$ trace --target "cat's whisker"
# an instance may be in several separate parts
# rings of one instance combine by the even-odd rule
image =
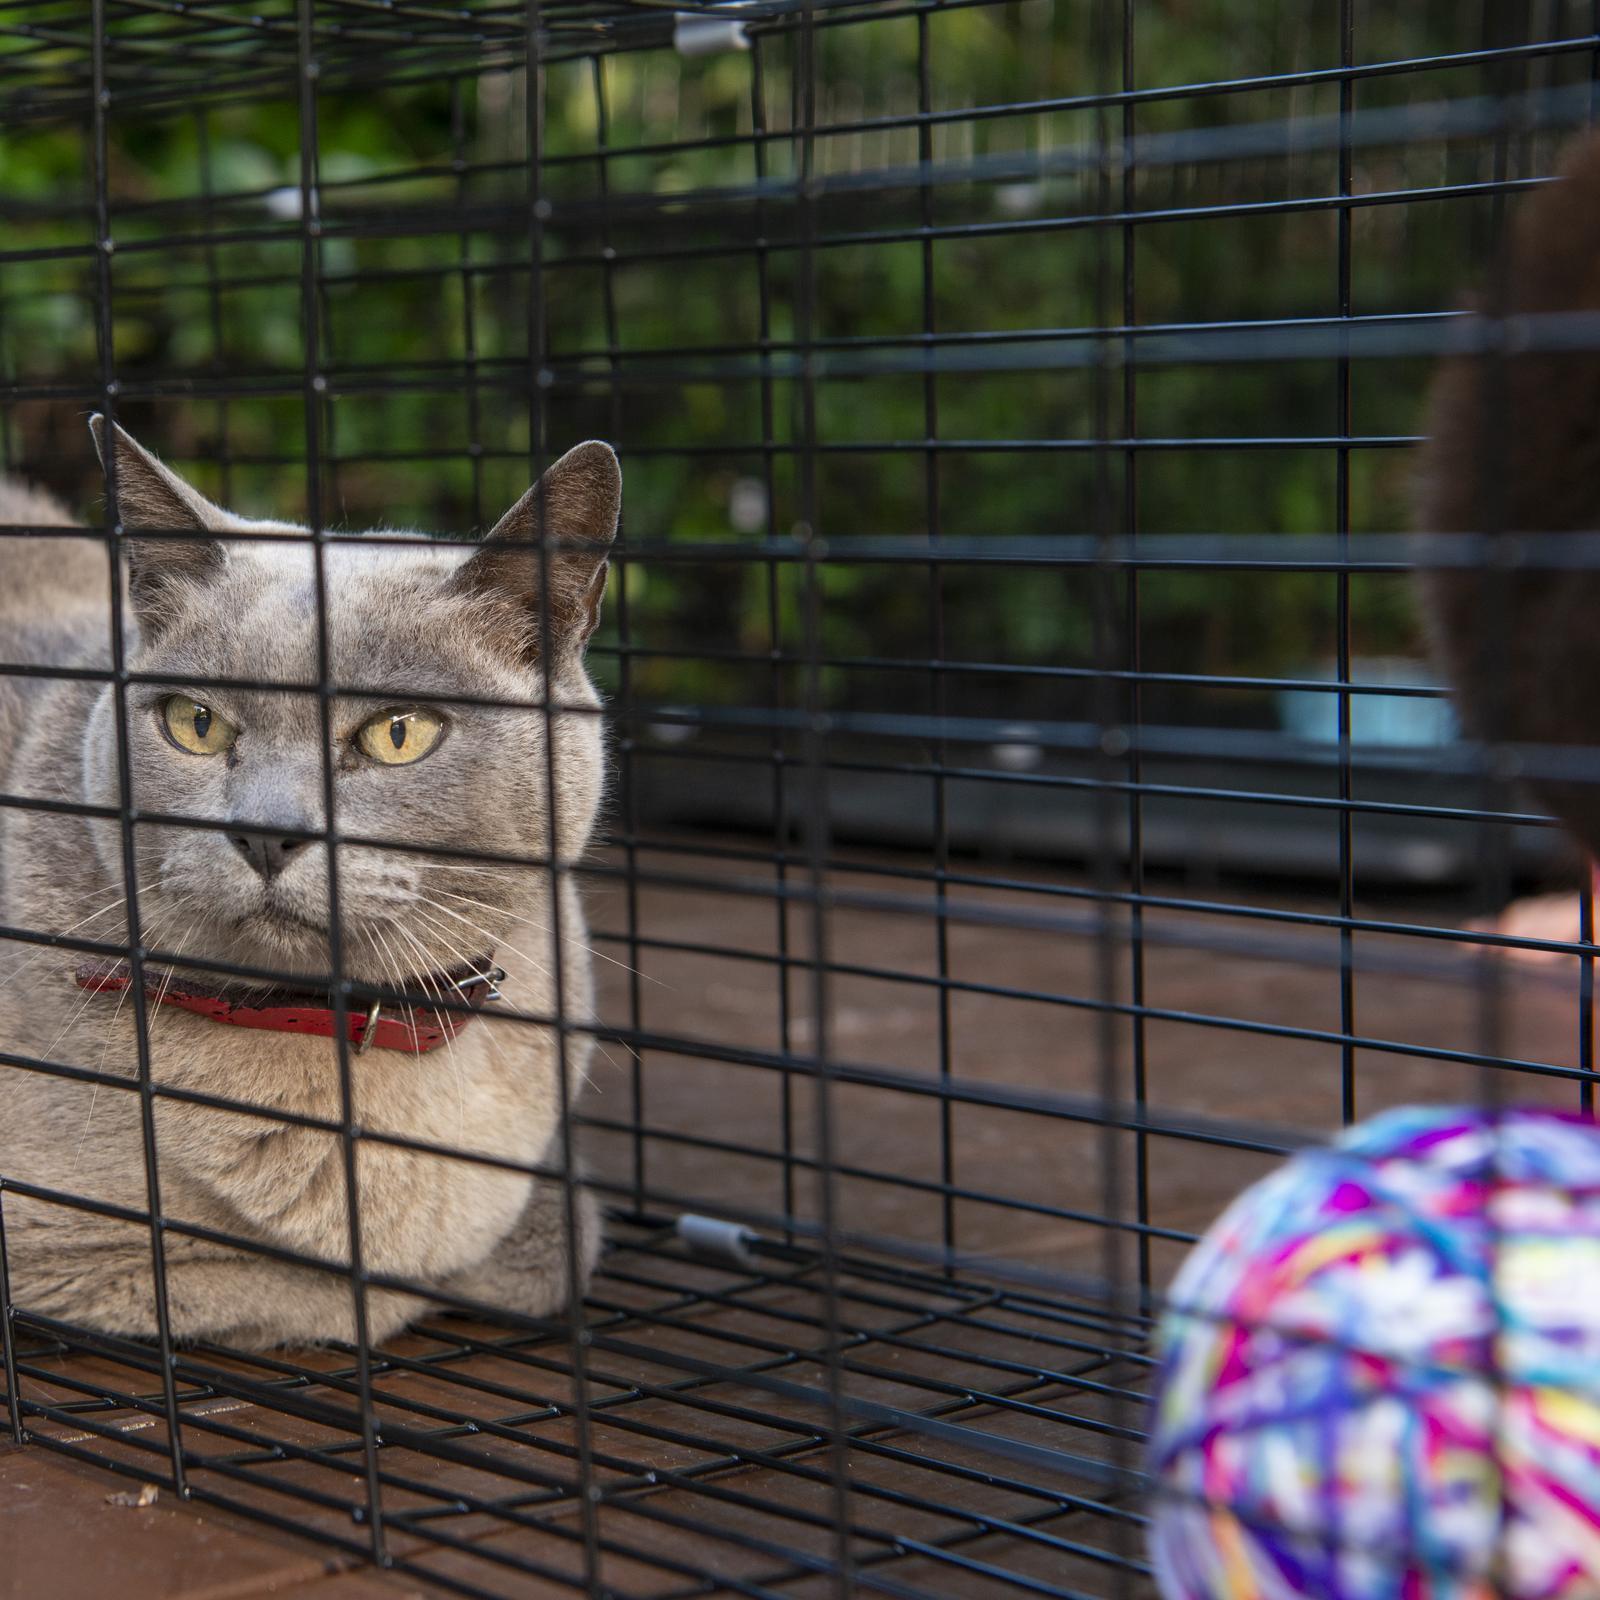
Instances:
[[[378,956],[380,966],[395,992],[403,991],[405,984],[401,964],[378,926],[374,924],[365,930],[376,947],[375,952]],[[408,1016],[408,1025],[411,1031],[413,1046],[417,1045],[418,1039],[414,1018]]]
[[[92,1086],[91,1096],[84,1123],[75,1150],[72,1174],[75,1179],[80,1171],[83,1152],[96,1107],[98,1092],[100,1086],[98,1082]]]
[[[448,931],[426,912],[422,908],[422,903],[413,905],[413,913],[445,946],[448,951],[458,957],[467,968],[476,966],[476,959],[465,955]],[[483,937],[488,938],[486,930],[476,929]],[[448,911],[448,908],[434,906],[435,910]]]
[[[463,903],[475,906],[504,917],[512,922],[524,924],[547,936],[550,928],[547,923],[506,911],[486,902],[437,887],[436,892]],[[568,940],[577,948],[599,960],[604,961],[644,980],[664,988],[673,987],[621,960],[580,941]],[[448,908],[439,905],[429,896],[420,896],[424,903],[433,905],[435,909],[448,912]],[[506,944],[515,954],[523,954],[513,946]],[[488,937],[487,931],[479,927],[478,932]]]
[[[436,911],[442,912],[464,923],[471,929],[485,939],[493,942],[488,930],[471,923],[464,917],[459,914],[454,912],[449,908],[441,905],[427,897],[421,897],[418,905],[427,905],[432,907]],[[531,964],[538,966],[540,971],[544,973],[548,976],[548,971],[541,966],[530,957],[503,939],[498,942],[514,954],[522,956],[524,960],[529,960]],[[580,941],[571,940],[570,943],[575,944],[577,948],[597,957],[602,960],[606,960],[610,959],[600,952],[594,950]],[[660,984],[660,980],[652,978],[645,974],[641,973],[639,975],[648,981]],[[510,920],[517,921],[528,921],[528,919],[513,916]],[[484,904],[481,902],[473,902],[469,900],[469,903],[478,904]],[[494,910],[492,906],[485,909]],[[443,937],[442,930],[438,936]],[[469,897],[456,897],[466,899]],[[661,984],[662,988],[668,986]],[[619,962],[617,965],[625,965]],[[542,929],[539,931],[546,931],[548,930]],[[588,1081],[587,1076],[585,1081]],[[628,970],[634,970],[630,968]]]
[[[362,926],[361,932],[368,942],[372,956],[379,968],[379,986],[394,989],[400,982],[391,950],[375,923]]]
[[[573,940],[574,946],[596,959],[616,967],[625,972],[638,977],[643,981],[669,990],[675,987],[617,958],[611,956],[579,941]]]
[[[443,889],[435,891],[451,898],[503,915],[513,922],[522,923],[534,928],[541,933],[548,935],[549,929],[547,924],[500,909],[484,902]],[[604,961],[644,980],[664,988],[674,987],[628,964],[591,946],[572,939],[573,945],[599,960]]]
[[[466,954],[449,931],[422,910],[420,904],[413,904],[413,911],[434,936],[444,944],[448,952],[456,957],[465,968],[476,968],[477,959]]]
[[[533,928],[543,934],[549,934],[549,925],[547,921],[524,916],[464,894],[437,887],[435,892],[443,894],[449,898],[487,910]]]
[[[440,938],[452,952],[459,956],[462,954],[459,948],[440,926],[419,907],[416,912],[425,925],[431,927],[436,937]],[[577,1069],[577,1074],[583,1086],[592,1086],[593,1080],[586,1067],[579,1065]],[[448,908],[434,906],[436,910],[448,911]],[[471,966],[470,958],[463,958],[467,964]]]
[[[99,989],[85,989],[81,1000],[72,1009],[72,1013],[61,1025],[61,1029],[42,1052],[47,1060],[54,1053],[54,1049],[77,1025],[82,1016],[99,993]],[[128,990],[123,989],[123,995],[128,994]],[[118,999],[118,1005],[122,1005],[122,1000]]]
[[[494,879],[506,883],[516,883],[521,874],[541,871],[537,868],[517,868],[499,864],[466,861],[456,858],[451,858],[442,865],[442,869],[452,873],[462,873]],[[547,879],[548,874],[543,872],[542,877]]]
[[[73,1172],[75,1178],[80,1169],[84,1146],[95,1112],[100,1084],[96,1081],[91,1088],[91,1095],[84,1122],[75,1150]],[[103,1072],[107,1053],[115,1034],[116,1024],[131,985],[122,991],[118,998],[96,1070]]]
[[[543,976],[551,976],[550,969],[543,963],[502,936],[497,938],[488,929],[446,906],[440,904],[427,896],[418,896],[415,907],[427,906],[460,923],[492,948],[504,948],[534,968]]]
[[[42,1058],[50,1060],[56,1047],[74,1026],[92,1001],[97,997],[98,991],[89,988],[70,1014],[66,1021],[41,1053]]]
[[[55,937],[66,937],[88,924],[114,911],[125,902],[125,896],[119,894],[113,901],[88,914],[66,928],[56,930]],[[17,967],[5,975],[5,981],[9,982],[38,960],[57,952],[58,946],[42,946],[37,949]]]
[[[594,1049],[598,1051],[615,1070],[622,1071],[621,1065],[592,1032],[589,1036]],[[603,1093],[602,1086],[585,1070],[582,1075],[585,1085],[593,1088],[596,1093]]]
[[[122,1008],[132,987],[131,982],[119,993],[96,1069],[103,1072],[110,1046],[115,1036],[115,1029]],[[94,1097],[97,1093],[99,1085],[95,1083],[89,1110],[89,1117],[92,1118],[94,1106]],[[79,1149],[81,1154],[82,1140],[80,1136]]]
[[[536,895],[547,898],[550,884],[549,873],[541,871],[532,876],[489,867],[468,867],[452,861],[446,870],[425,880],[430,888],[440,888],[436,877],[443,877],[449,882],[459,882],[461,874],[476,879],[472,887],[481,891],[495,891],[503,893],[507,898],[522,902]],[[462,898],[472,898],[466,894]]]
[[[455,1142],[456,1148],[461,1148],[464,1140],[464,1111],[465,1091],[464,1080],[459,1063],[456,1058],[450,1033],[445,1031],[444,1042],[451,1067],[453,1084],[457,1102],[457,1128]],[[427,953],[411,933],[402,923],[396,922],[390,925],[393,931],[411,945],[423,961],[423,970],[419,975],[418,980],[426,990],[432,988],[426,975]],[[443,1001],[439,990],[433,989],[434,993]],[[397,978],[397,987],[402,986],[401,980]]]
[[[398,993],[408,988],[401,964],[379,926],[374,923],[366,930],[379,950],[381,967],[388,972],[393,989]],[[464,1135],[464,1098],[461,1074],[447,1035],[446,1044],[452,1071],[452,1079],[457,1102],[457,1127],[455,1143],[459,1147]],[[415,1020],[408,1007],[408,1025],[411,1029],[413,1046],[417,1046],[418,1038]],[[397,922],[389,925],[395,934],[414,944],[406,930]],[[419,974],[416,981],[426,988],[426,976]]]
[[[642,1062],[642,1057],[638,1051],[624,1041],[613,1040],[634,1062]],[[596,1048],[601,1050],[613,1064],[617,1065],[613,1057],[605,1050],[597,1036],[592,1036]]]
[[[157,1010],[150,1013],[149,1034],[153,1036],[156,1017],[160,1014],[159,1010],[177,975],[177,965],[169,965],[155,999]],[[202,923],[204,917],[196,915],[186,927],[178,942],[173,948],[173,956],[181,956],[186,953],[191,939]]]
[[[146,1014],[146,1044],[152,1039],[160,1009],[176,975],[176,968],[169,967]],[[74,1162],[74,1175],[79,1170],[84,1147],[93,1119],[100,1085],[97,1081],[92,1087],[89,1106],[76,1148]],[[131,990],[131,983],[119,995],[96,1070],[103,1072],[123,1004]],[[197,916],[189,923],[175,948],[176,955],[183,953],[201,921]]]

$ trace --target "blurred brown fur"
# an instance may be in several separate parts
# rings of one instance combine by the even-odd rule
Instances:
[[[1600,533],[1600,341],[1587,329],[1573,332],[1575,349],[1545,348],[1452,358],[1442,366],[1432,392],[1417,498],[1419,528],[1432,533]],[[1600,558],[1565,570],[1535,561],[1491,575],[1475,564],[1427,567],[1422,580],[1436,649],[1455,687],[1468,731],[1490,741],[1600,750]],[[1485,309],[1505,317],[1594,312],[1600,326],[1600,141],[1600,134],[1577,142],[1563,162],[1560,179],[1532,194],[1518,210]],[[1533,773],[1529,785],[1593,854],[1600,854],[1600,783]],[[1547,324],[1534,328],[1535,343],[1559,331]]]

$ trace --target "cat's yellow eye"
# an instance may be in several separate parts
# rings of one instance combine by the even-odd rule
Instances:
[[[170,696],[162,706],[164,726],[171,741],[184,751],[198,755],[221,755],[233,746],[239,730],[209,707],[186,695]]]
[[[444,730],[444,721],[439,715],[425,708],[384,711],[363,725],[356,735],[357,746],[369,757],[380,764],[392,766],[413,763],[429,753],[438,742]]]

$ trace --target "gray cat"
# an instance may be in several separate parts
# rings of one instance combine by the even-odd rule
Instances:
[[[314,552],[299,528],[239,518],[210,503],[124,433],[93,420],[102,461],[114,440],[116,517],[127,533],[187,530],[200,538],[127,540],[126,756],[139,812],[221,821],[222,829],[140,823],[135,830],[137,900],[144,947],[283,973],[277,990],[152,962],[146,972],[151,1079],[157,1084],[325,1122],[342,1119],[341,1081],[333,1038],[295,1030],[330,1014],[328,846],[303,834],[324,827],[324,731],[314,693],[223,687],[231,679],[314,686],[320,649]],[[599,701],[582,659],[597,618],[620,504],[620,472],[610,447],[591,441],[564,455],[476,548],[409,545],[398,538],[324,546],[328,677],[343,691],[330,701],[335,819],[343,836],[541,858],[551,850],[544,673],[551,675],[556,859],[573,864],[589,843],[605,776]],[[552,898],[550,870],[341,843],[336,860],[343,968],[350,978],[423,996],[485,993],[475,977],[497,963],[506,1006],[542,1017],[556,1013],[557,923],[564,1012],[579,1027],[591,1017],[592,985],[581,904],[568,874]],[[561,1181],[362,1139],[355,1146],[363,1268],[417,1288],[366,1291],[368,1333],[381,1340],[428,1309],[430,1288],[535,1316],[556,1310],[592,1269],[600,1234],[590,1191],[574,1190],[579,1260],[569,1269]],[[349,1054],[354,1120],[363,1129],[529,1165],[560,1164],[558,1048],[552,1028],[495,1016],[412,1008],[373,1020],[356,1001],[349,1028],[374,1047]],[[166,1218],[342,1267],[349,1262],[346,1168],[339,1134],[161,1095],[152,1099],[160,1205]],[[138,1091],[0,1065],[0,1177],[142,1213],[149,1204]],[[9,1189],[1,1196],[14,1300],[25,1310],[148,1337],[157,1330],[149,1228]],[[170,1328],[178,1338],[215,1337],[248,1347],[355,1337],[350,1280],[172,1228],[164,1236]],[[0,1049],[136,1081],[136,1039],[127,965],[13,940],[0,943]],[[0,921],[113,945],[128,940],[120,821],[0,807]],[[116,695],[105,682],[0,676],[0,790],[11,796],[119,806]],[[109,578],[103,542],[54,535],[0,539],[0,659],[56,665],[110,664]],[[0,481],[0,523],[71,527],[62,508],[32,490]],[[582,1030],[567,1035],[569,1084],[580,1080],[593,1041]],[[421,1032],[448,1019],[460,1031],[424,1051]],[[548,595],[541,601],[539,537],[549,531]],[[528,710],[464,705],[460,696],[518,703]]]

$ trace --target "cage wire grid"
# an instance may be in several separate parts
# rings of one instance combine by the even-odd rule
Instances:
[[[11,1436],[265,1521],[464,1595],[1081,1595],[1145,1593],[1139,1454],[1152,1322],[1174,1262],[1225,1197],[1307,1138],[1400,1097],[1532,1095],[1593,1106],[1591,908],[1575,941],[1500,934],[1366,887],[1454,873],[1491,906],[1555,852],[1553,826],[1507,791],[1504,765],[1473,745],[1391,751],[1358,738],[1363,703],[1436,705],[1436,683],[1364,675],[1361,643],[1416,559],[1379,474],[1415,439],[1415,384],[1383,385],[1460,342],[1461,263],[1486,260],[1506,200],[1546,179],[1563,136],[1590,119],[1600,38],[1590,6],[1420,8],[1413,29],[1353,0],[1219,48],[1195,74],[1172,71],[1185,23],[1121,3],[767,3],[731,7],[104,0],[82,5],[0,3],[0,162],[12,231],[0,254],[5,460],[35,474],[93,408],[122,419],[229,503],[272,512],[297,480],[319,573],[348,513],[397,485],[423,527],[480,527],[573,438],[612,439],[630,482],[607,625],[590,650],[608,693],[615,782],[602,846],[582,862],[604,998],[592,1030],[557,1006],[525,1022],[624,1052],[564,1121],[563,1148],[590,1146],[611,1246],[581,1306],[546,1323],[465,1307],[386,1343],[253,1353],[172,1338],[133,1341],[46,1317],[11,1299],[0,1232],[4,1392]],[[1321,598],[1327,670],[1206,669],[1160,648],[1175,583],[1291,578]],[[141,1097],[151,1256],[206,1231],[161,1211],[156,1107],[168,1097],[294,1120],[156,1080],[142,984],[134,982],[138,1075],[0,1051],[5,1073],[53,1073]],[[1170,256],[1279,225],[1322,278],[1318,310],[1245,280],[1183,305]],[[341,172],[326,129],[364,99],[393,117],[428,96],[438,136],[385,166]],[[1442,213],[1468,217],[1455,266],[1368,310],[1361,248],[1406,252]],[[965,610],[988,592],[1074,617],[1074,644],[1023,656],[963,631]],[[343,1042],[340,1141],[351,1219],[350,1292],[408,1285],[362,1268],[356,1148],[369,1139],[493,1165],[497,1158],[357,1127]],[[1053,321],[1012,322],[972,301],[995,243],[1035,282],[1071,278]],[[975,101],[970,13],[1038,54],[1042,92]],[[32,927],[0,930],[25,956],[51,950],[263,978],[140,941],[135,910],[127,944]],[[1292,695],[1332,713],[1321,737],[1188,713],[1236,695]],[[226,156],[241,107],[283,107],[294,183]],[[639,276],[738,310],[641,340]],[[141,826],[203,821],[9,793],[5,805],[116,821],[131,889]],[[838,317],[840,283],[901,251],[895,317]],[[1321,497],[1291,536],[1274,526],[1274,460],[1311,461]],[[1042,425],[982,436],[963,392],[1010,383]],[[282,296],[294,341],[238,358],[236,324]],[[192,185],[166,194],[141,174],[173,128],[193,143]],[[49,194],[24,188],[25,161],[65,135],[84,162]],[[880,107],[840,91],[891,34],[896,66]],[[730,478],[746,509],[711,528],[683,482]],[[1507,949],[1551,958],[1516,978],[1544,1007],[1527,1030],[1496,958]],[[94,1199],[0,1176],[0,1229],[8,1198],[96,1210]],[[346,979],[333,985],[339,1019],[371,1002],[440,1003]],[[746,624],[722,635],[686,587],[702,572]],[[1010,476],[1043,483],[1012,527],[985,514]],[[324,617],[317,683],[204,682],[332,697]],[[88,342],[32,334],[70,303],[85,311]],[[1222,974],[1288,973],[1282,995],[1228,992]],[[76,675],[135,688],[114,606],[114,665]],[[1435,560],[1483,562],[1485,540],[1438,541]],[[1518,751],[1520,761],[1583,772],[1587,753]],[[744,831],[698,832],[709,792]],[[1216,397],[1173,401],[1173,377],[1198,371]],[[1174,863],[1212,852],[1218,876],[1176,882]],[[409,334],[408,318],[447,325],[449,354]],[[300,430],[292,449],[254,419],[282,413]],[[1521,557],[1592,560],[1582,539]],[[1199,505],[1180,522],[1164,461]],[[1301,874],[1269,891],[1236,868]],[[71,676],[24,658],[9,675]],[[273,1260],[304,1257],[210,1233]],[[1275,393],[1274,371],[1317,376]]]

